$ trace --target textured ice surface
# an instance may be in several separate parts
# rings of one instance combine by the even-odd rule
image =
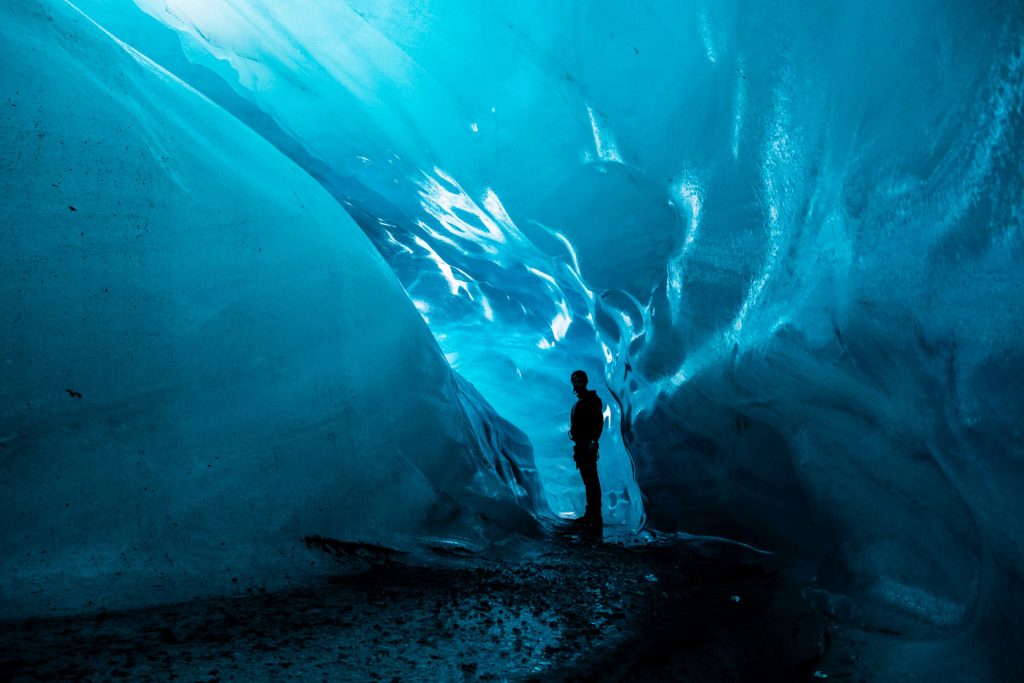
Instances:
[[[614,397],[599,385],[607,355],[593,323],[602,304],[580,274],[563,233],[536,223],[517,224],[489,184],[491,176],[517,177],[515,168],[504,174],[496,158],[477,159],[464,153],[490,124],[467,120],[450,89],[468,87],[460,73],[447,74],[441,82],[387,32],[370,24],[362,15],[379,11],[397,21],[399,35],[408,21],[425,31],[436,18],[402,6],[369,8],[341,3],[275,7],[265,4],[142,4],[155,18],[183,31],[176,55],[165,28],[124,1],[79,3],[94,18],[184,78],[271,140],[338,197],[383,253],[440,342],[452,367],[470,381],[501,415],[526,432],[544,491],[538,502],[552,514],[582,513],[583,493],[567,436],[569,410],[574,400],[567,376],[579,366],[588,371],[608,407],[608,424],[619,425],[620,413]],[[631,462],[616,429],[608,429],[602,441],[601,470],[606,520],[636,529],[643,523],[643,509]],[[547,77],[539,70],[512,95],[536,98]],[[488,16],[489,8],[436,7],[454,20],[464,11]],[[557,216],[562,201],[577,201],[571,197],[551,196],[547,203]],[[659,196],[661,215],[672,213]],[[532,187],[538,169],[526,170]],[[477,104],[490,110],[494,101]],[[481,85],[492,87],[483,73]]]
[[[6,3],[0,25],[5,51],[0,79],[4,94],[0,311],[3,340],[0,357],[0,616],[151,602],[297,577],[311,564],[300,538],[312,534],[395,544],[419,535],[440,535],[474,544],[529,525],[530,494],[538,494],[527,440],[454,376],[398,281],[360,229],[310,177],[236,119],[110,36],[65,3]],[[493,421],[491,442],[480,439],[462,404],[472,408],[473,422]],[[509,474],[508,458],[524,464],[515,471],[515,498],[499,475]]]
[[[1022,22],[1016,3],[853,5],[829,3],[551,3],[375,2],[281,4],[140,0],[140,6],[179,32],[188,58],[215,71],[322,165],[313,171],[349,208],[388,259],[457,368],[532,439],[555,508],[559,500],[558,443],[547,441],[565,369],[603,365],[608,386],[624,409],[625,432],[652,523],[660,527],[720,533],[825,558],[821,582],[868,610],[871,604],[922,637],[945,637],[1002,622],[1021,568],[1021,454],[1021,184]],[[626,456],[610,449],[601,474],[631,496],[633,518],[641,513]]]
[[[621,424],[629,455],[610,429],[601,462],[607,516],[633,524],[715,533],[822,559],[819,598],[856,621],[898,626],[918,643],[892,658],[924,672],[929,662],[983,679],[1003,677],[1020,637],[1024,470],[1022,316],[1022,136],[1024,132],[1024,25],[1020,3],[653,2],[649,3],[289,2],[138,0],[147,17],[127,4],[88,2],[82,6],[126,40],[181,75],[285,152],[340,200],[385,257],[455,368],[532,442],[546,506],[556,513],[581,508],[582,498],[564,438],[569,372],[578,366],[603,379],[611,426]],[[181,48],[169,43],[160,23],[178,32]]]

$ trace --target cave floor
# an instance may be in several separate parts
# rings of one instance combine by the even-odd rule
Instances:
[[[0,680],[178,680],[429,681],[570,680],[801,681],[824,677],[816,668],[827,640],[825,623],[771,565],[771,559],[735,545],[678,540],[630,545],[564,529],[552,533],[529,558],[497,561],[475,557],[439,557],[430,561],[324,546],[324,550],[358,557],[363,568],[279,592],[254,591],[239,597],[202,599],[144,609],[0,623]]]

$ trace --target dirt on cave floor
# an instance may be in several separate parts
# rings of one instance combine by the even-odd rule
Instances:
[[[800,595],[800,588],[783,579],[774,558],[734,544],[685,539],[639,542],[569,527],[557,529],[529,557],[499,560],[444,554],[427,560],[367,547],[314,538],[306,541],[345,560],[348,571],[281,592],[252,591],[241,597],[207,598],[137,610],[107,611],[69,617],[0,622],[0,680],[248,681],[253,680],[350,681],[658,680],[699,682],[816,680],[825,677],[817,668],[828,639],[825,622]]]

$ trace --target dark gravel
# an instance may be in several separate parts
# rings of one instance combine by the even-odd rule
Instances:
[[[312,545],[339,556],[341,574],[286,591],[270,593],[255,590],[242,597],[204,599],[145,609],[0,623],[0,680],[50,680],[213,681],[230,680],[389,681],[538,680],[811,681],[826,639],[824,623],[794,588],[778,577],[771,559],[737,546],[696,542],[608,543],[587,534],[563,531],[554,533],[527,558],[498,561],[471,556],[407,556],[372,547],[313,540]]]

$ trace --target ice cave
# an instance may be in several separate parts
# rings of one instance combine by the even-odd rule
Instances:
[[[839,3],[822,0],[513,0],[7,0],[0,9],[2,107],[0,188],[0,679],[160,680],[167,672],[198,680],[693,680],[1018,681],[1024,674],[1024,344],[1024,117],[1024,6],[1016,0]],[[275,668],[196,627],[193,639],[236,653],[203,669],[174,626],[146,627],[159,614],[249,613],[221,621],[263,623],[271,602],[321,628],[291,650],[310,660]],[[584,496],[568,436],[574,369],[585,369],[604,406],[599,463],[604,529],[598,540],[559,535],[582,511]],[[71,643],[114,619],[126,633],[160,632],[161,669],[91,656]],[[748,654],[783,634],[783,613],[819,628],[810,653],[781,674]],[[436,622],[374,601],[379,595],[434,603]],[[324,659],[322,641],[366,643],[364,654]],[[448,597],[492,615],[461,622]],[[275,622],[261,633],[280,647],[294,630]],[[330,632],[343,612],[350,636]]]

